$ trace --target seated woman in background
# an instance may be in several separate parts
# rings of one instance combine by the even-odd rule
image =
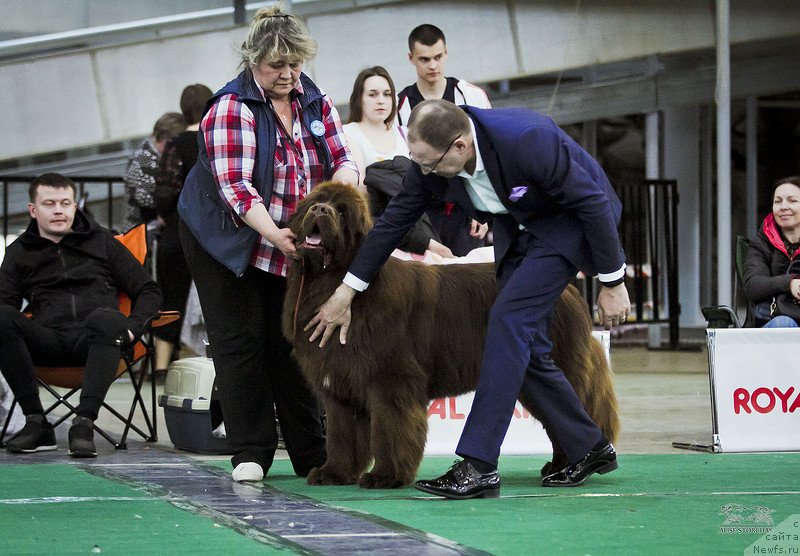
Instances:
[[[359,188],[368,193],[373,216],[378,217],[398,189],[408,163],[409,151],[403,128],[396,124],[396,97],[394,84],[388,73],[381,65],[361,70],[355,81],[349,103],[349,123],[343,126],[348,145],[359,170]],[[454,256],[449,248],[441,244],[428,219],[425,215],[411,230],[399,248],[413,253],[424,254],[426,249],[446,258]],[[367,177],[367,167],[377,163],[382,163],[381,172],[371,172],[373,182]]]
[[[746,258],[743,273],[744,288],[750,305],[748,324],[766,327],[798,327],[800,322],[800,261],[797,255],[800,244],[800,175],[777,180],[773,195],[772,213],[767,215],[755,238],[751,241]]]

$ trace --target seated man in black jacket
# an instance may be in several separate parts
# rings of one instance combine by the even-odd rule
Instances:
[[[93,423],[116,373],[122,349],[141,333],[147,319],[158,312],[161,301],[160,290],[143,266],[107,229],[101,227],[87,214],[77,209],[75,200],[76,186],[68,177],[49,172],[38,177],[31,183],[29,210],[32,220],[25,232],[7,248],[0,270],[0,369],[27,419],[24,428],[5,444],[10,453],[24,453],[57,449],[54,429],[45,418],[34,374],[34,366],[85,365],[84,380],[76,416],[69,431],[69,454],[74,457],[96,457],[93,435]],[[118,309],[117,290],[123,290],[132,299],[132,313],[126,318]],[[20,313],[24,300],[28,301],[25,311],[31,314],[30,318]]]

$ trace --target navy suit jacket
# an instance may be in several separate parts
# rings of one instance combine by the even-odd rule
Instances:
[[[495,192],[509,214],[492,215],[495,262],[499,268],[514,239],[520,232],[520,225],[560,253],[576,267],[588,275],[615,272],[622,268],[625,260],[617,231],[621,210],[621,204],[600,165],[548,117],[528,109],[482,109],[464,106],[464,110],[475,124],[478,145],[485,168]],[[456,203],[475,219],[485,222],[489,215],[477,212],[468,196],[463,177],[448,179],[433,174],[423,175],[418,164],[412,164],[405,176],[400,193],[395,196],[365,240],[348,272],[369,283],[396,246],[422,214],[429,203],[437,199]]]

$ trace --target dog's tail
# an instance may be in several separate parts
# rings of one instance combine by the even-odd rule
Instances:
[[[618,412],[618,406],[613,383],[613,376],[604,350],[599,341],[592,337],[592,322],[588,306],[576,288],[568,286],[555,308],[550,330],[553,343],[552,359],[561,369],[583,403],[588,413],[601,429],[605,437],[612,442],[616,441],[620,428]]]

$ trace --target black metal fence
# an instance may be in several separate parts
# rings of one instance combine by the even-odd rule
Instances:
[[[659,323],[664,322],[669,324],[669,348],[676,349],[679,343],[679,321],[680,313],[678,271],[678,201],[677,182],[673,180],[642,180],[620,184],[617,190],[623,205],[623,213],[620,235],[628,261],[629,270],[627,282],[637,322]]]

